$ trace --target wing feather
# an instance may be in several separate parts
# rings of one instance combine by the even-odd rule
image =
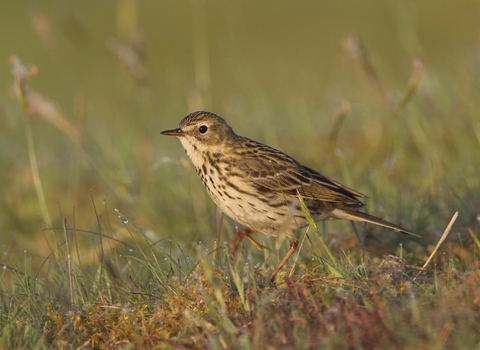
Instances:
[[[238,168],[247,175],[250,181],[264,191],[268,189],[275,192],[283,192],[283,193],[296,196],[297,192],[303,197],[308,199],[331,202],[342,202],[363,205],[357,198],[366,198],[364,194],[349,188],[311,169],[300,164],[292,158],[281,152],[274,149],[268,148],[268,152],[262,152],[262,157],[244,157],[236,164]]]

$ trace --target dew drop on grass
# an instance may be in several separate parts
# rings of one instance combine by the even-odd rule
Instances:
[[[119,215],[116,217],[119,219],[121,219],[121,216]]]
[[[124,225],[125,224],[128,224],[128,220],[123,220]]]
[[[129,249],[129,252],[133,252],[133,249]]]
[[[114,209],[116,213],[117,212],[118,214],[119,210],[118,209]]]
[[[3,267],[3,270],[6,270],[7,268],[7,266],[5,264]]]
[[[164,258],[164,261],[167,261],[167,258]]]

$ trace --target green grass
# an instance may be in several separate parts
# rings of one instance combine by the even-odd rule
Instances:
[[[52,7],[26,4],[1,10],[2,63],[15,54],[19,57],[14,75],[7,75],[7,64],[0,72],[0,220],[0,349],[154,348],[273,349],[283,348],[420,349],[475,349],[480,345],[480,290],[478,217],[480,208],[480,147],[478,45],[467,33],[478,32],[476,22],[468,19],[479,11],[474,1],[454,7],[431,0],[419,6],[379,2],[374,7],[351,5],[350,11],[314,1],[309,8],[278,2],[273,8],[251,1],[235,4],[119,2],[63,5],[51,0]],[[339,222],[317,223],[300,234],[300,248],[279,274],[276,289],[267,279],[289,246],[286,238],[255,237],[271,250],[257,251],[247,240],[233,259],[226,244],[237,228],[214,207],[177,141],[160,136],[159,131],[175,127],[185,114],[203,107],[224,116],[237,133],[281,149],[304,164],[368,195],[367,211],[418,233],[422,238],[409,238],[375,226]],[[14,27],[29,29],[6,37]],[[458,216],[450,229],[445,229],[456,212]],[[437,247],[445,230],[447,239]]]
[[[478,345],[479,273],[474,253],[480,246],[457,248],[456,254],[449,252],[435,259],[435,264],[421,274],[419,268],[407,264],[414,254],[400,246],[396,255],[383,258],[364,257],[364,264],[356,252],[345,252],[329,258],[328,249],[304,240],[304,256],[280,273],[277,289],[269,285],[268,273],[274,266],[267,267],[262,263],[252,264],[246,253],[233,262],[226,249],[198,245],[196,254],[190,257],[181,250],[177,255],[171,253],[174,242],[170,239],[154,242],[119,212],[113,231],[90,232],[100,243],[95,248],[99,262],[86,264],[71,240],[80,233],[66,227],[62,241],[62,229],[57,229],[58,244],[50,259],[38,268],[33,268],[31,258],[25,253],[22,269],[25,273],[7,268],[2,273],[1,324],[3,330],[1,342],[3,348],[76,348],[80,347],[119,348],[127,347],[232,348],[282,347],[301,348],[319,347],[332,348],[383,348],[390,347],[413,348],[473,348]],[[322,239],[311,231],[307,234],[314,240]],[[130,237],[120,241],[117,236]]]

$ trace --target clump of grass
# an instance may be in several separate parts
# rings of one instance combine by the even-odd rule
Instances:
[[[275,348],[284,347],[305,348],[318,347],[381,348],[472,347],[480,341],[480,337],[475,330],[479,321],[480,295],[477,287],[480,279],[475,269],[465,267],[476,265],[476,244],[461,250],[467,264],[459,265],[452,254],[443,254],[444,262],[416,277],[420,269],[409,264],[407,251],[400,256],[386,257],[366,266],[349,254],[340,255],[330,252],[327,260],[322,259],[326,246],[317,247],[306,240],[313,262],[302,258],[297,262],[292,262],[279,277],[278,287],[272,287],[268,281],[269,272],[274,266],[244,263],[245,255],[232,261],[224,248],[218,250],[215,258],[204,247],[198,249],[195,258],[170,253],[166,241],[152,242],[139,227],[117,211],[119,223],[114,232],[90,233],[103,240],[101,260],[81,263],[76,255],[71,255],[71,265],[67,264],[68,250],[77,251],[74,239],[67,246],[68,234],[37,272],[28,262],[29,256],[25,256],[25,272],[6,268],[2,272],[0,327],[4,330],[0,342],[1,348],[79,348],[167,347],[186,348]],[[116,245],[108,243],[124,230],[130,237]],[[57,230],[69,232],[70,236],[79,235],[81,231],[65,227]],[[285,273],[293,264],[293,274]]]

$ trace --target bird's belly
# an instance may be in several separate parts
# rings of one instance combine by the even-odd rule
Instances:
[[[284,233],[291,233],[306,225],[306,220],[303,214],[297,215],[293,204],[287,204],[283,198],[271,198],[267,201],[268,198],[264,197],[260,200],[255,194],[244,193],[241,195],[233,195],[227,191],[221,195],[214,189],[207,187],[209,194],[218,207],[229,217],[238,223],[259,232],[269,235],[275,236]]]

